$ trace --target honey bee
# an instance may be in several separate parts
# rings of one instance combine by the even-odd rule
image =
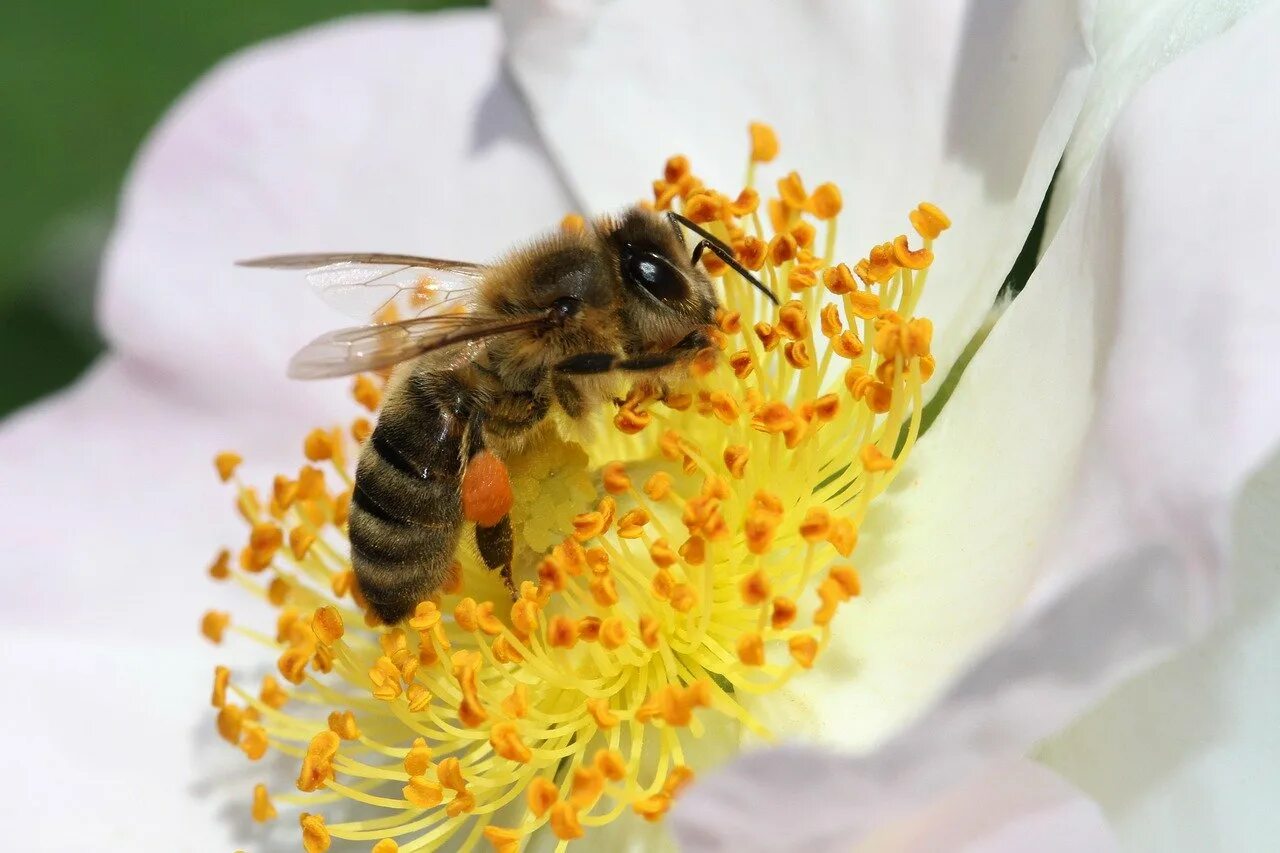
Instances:
[[[310,270],[307,277],[325,300],[366,319],[385,306],[398,304],[415,316],[395,322],[342,329],[319,337],[291,358],[289,374],[304,379],[335,377],[399,365],[389,380],[376,427],[360,451],[348,523],[352,564],[362,595],[384,624],[398,623],[449,580],[465,521],[475,522],[474,539],[481,558],[512,589],[513,543],[504,457],[516,452],[556,406],[573,421],[612,398],[619,376],[634,375],[659,383],[712,343],[709,334],[719,303],[710,279],[697,262],[709,250],[777,304],[775,296],[735,259],[732,250],[706,230],[677,213],[660,214],[636,206],[616,216],[600,217],[581,230],[547,235],[489,265],[394,254],[338,253],[273,256],[240,262],[244,266]],[[689,251],[683,232],[687,227],[700,239]]]

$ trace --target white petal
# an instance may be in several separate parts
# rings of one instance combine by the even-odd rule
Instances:
[[[1137,87],[1172,60],[1231,27],[1258,4],[1260,0],[1216,0],[1210,4],[1196,0],[1102,0],[1097,5],[1093,34],[1097,61],[1088,91],[1059,168],[1046,220],[1045,247],[1060,226],[1114,120]]]
[[[4,677],[22,703],[13,731],[26,731],[7,757],[22,769],[28,815],[72,812],[75,820],[33,820],[5,831],[14,849],[63,849],[93,843],[137,849],[255,846],[281,827],[294,847],[298,829],[284,822],[263,834],[228,836],[227,807],[242,824],[255,771],[228,745],[209,746],[211,656],[197,653],[199,615],[211,606],[254,617],[252,600],[240,590],[208,581],[203,571],[217,548],[241,541],[245,532],[211,466],[212,453],[228,447],[246,453],[245,478],[258,483],[300,464],[304,429],[356,414],[340,387],[289,383],[282,376],[288,353],[318,326],[343,322],[312,298],[302,280],[263,278],[228,266],[235,258],[271,251],[365,247],[482,258],[535,229],[551,226],[565,210],[561,191],[499,64],[497,31],[488,14],[437,17],[387,16],[340,23],[259,47],[225,63],[180,103],[149,142],[131,178],[107,271],[102,310],[115,353],[74,388],[6,420],[0,433],[8,582],[0,606]],[[233,645],[218,649],[218,660],[264,662],[261,653]]]
[[[1280,32],[1280,13],[1253,20],[1156,76],[1128,109],[1089,183],[1028,287],[993,331],[915,456],[856,554],[865,576],[863,601],[843,612],[834,626],[836,641],[814,674],[794,681],[790,702],[769,708],[775,726],[788,732],[797,720],[815,721],[807,733],[857,749],[871,748],[929,707],[986,649],[1002,644],[896,743],[884,762],[931,754],[940,768],[954,759],[953,771],[987,751],[1020,750],[1065,722],[1124,676],[1201,630],[1218,607],[1229,546],[1228,516],[1241,485],[1280,438],[1280,399],[1272,392],[1280,322],[1280,249],[1273,237],[1280,163],[1259,154],[1258,141],[1280,134],[1280,113],[1255,95],[1280,84],[1267,41]]]
[[[1233,566],[1236,606],[1233,617],[1196,647],[1120,688],[1089,714],[1047,742],[1040,751],[1041,758],[1100,802],[1128,850],[1245,850],[1257,848],[1260,839],[1280,838],[1280,810],[1275,809],[1276,773],[1280,763],[1280,740],[1275,731],[1280,715],[1280,697],[1275,674],[1275,650],[1280,647],[1280,534],[1274,522],[1280,513],[1280,453],[1243,493],[1236,521],[1237,536]]]
[[[115,235],[108,251],[101,304],[101,320],[113,348],[180,377],[185,393],[219,402],[250,397],[254,403],[332,399],[333,386],[263,381],[262,376],[281,377],[290,354],[321,331],[351,323],[316,300],[299,274],[235,268],[236,259],[281,252],[370,250],[404,252],[482,261],[496,257],[513,242],[556,225],[568,205],[521,104],[500,68],[500,38],[492,16],[478,12],[437,16],[385,15],[351,19],[249,50],[215,69],[175,106],[146,144],[129,178]]]
[[[923,799],[915,792],[913,775],[872,776],[855,760],[801,747],[785,747],[748,757],[695,786],[676,806],[673,821],[684,851],[725,851],[802,851],[820,853],[852,850],[880,853],[924,853],[943,850],[990,853],[1105,851],[1117,848],[1098,808],[1053,774],[1027,760],[998,761],[940,793]]]
[[[512,64],[535,109],[537,121],[577,195],[594,211],[635,202],[671,153],[684,152],[707,183],[735,193],[747,157],[747,122],[765,120],[780,133],[782,172],[797,167],[810,184],[834,180],[845,194],[838,256],[853,263],[872,246],[909,230],[905,214],[923,199],[939,204],[956,223],[943,239],[921,311],[936,320],[938,372],[944,374],[980,323],[1023,243],[1076,116],[1090,73],[1089,2],[1047,2],[1016,5],[919,0],[911,2],[808,5],[802,8],[771,2],[700,2],[661,2],[504,4]]]

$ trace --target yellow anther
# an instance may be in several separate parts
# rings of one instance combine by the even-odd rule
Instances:
[[[666,498],[670,493],[672,485],[672,479],[670,475],[665,472],[660,471],[649,477],[643,488],[644,492],[651,500],[660,501]]]
[[[258,822],[264,822],[274,819],[278,813],[269,798],[267,787],[260,783],[254,786],[251,812],[252,818]]]
[[[620,721],[619,717],[611,711],[608,698],[592,698],[587,700],[586,706],[598,727],[602,729],[610,729],[617,725]]]
[[[875,444],[867,444],[861,449],[860,456],[863,467],[869,472],[882,472],[892,470],[895,464],[894,458],[886,456]]]
[[[416,737],[403,763],[405,772],[412,776],[420,776],[425,774],[430,765],[431,752],[424,738]]]
[[[817,283],[817,275],[813,270],[803,267],[797,266],[788,273],[787,282],[789,288],[791,292],[799,293],[814,287]]]
[[[599,641],[606,649],[613,650],[619,648],[626,643],[628,635],[626,625],[621,617],[612,616],[603,620],[600,630]],[[614,597],[616,603],[616,591]]]
[[[512,761],[523,764],[528,763],[532,757],[532,753],[520,737],[516,724],[508,721],[494,723],[490,732],[490,743],[497,755]]]
[[[779,151],[779,143],[775,132],[770,125],[758,122],[753,122],[749,125],[750,143],[750,158],[752,162],[759,163],[771,162],[777,155]]]
[[[440,804],[443,799],[443,789],[441,785],[431,781],[419,774],[410,776],[408,783],[402,789],[403,796],[409,803],[420,808],[431,808]]]
[[[534,778],[527,789],[526,794],[527,802],[530,810],[536,817],[541,818],[558,801],[558,790],[553,780],[540,776]]]
[[[745,605],[754,606],[759,604],[769,597],[771,590],[771,583],[763,570],[758,569],[741,581],[739,585],[740,595]]]
[[[840,518],[834,522],[828,535],[828,540],[842,556],[848,557],[856,546],[858,537],[856,528],[851,520],[847,518]]]
[[[601,770],[594,766],[587,766],[576,769],[573,775],[568,802],[580,809],[590,809],[604,792],[605,776]]]
[[[648,822],[656,822],[662,818],[670,808],[671,799],[662,793],[638,799],[632,803],[632,810]]]
[[[261,702],[274,709],[279,709],[287,703],[288,693],[281,687],[274,677],[268,674],[263,677],[259,697]]]
[[[804,208],[807,198],[803,183],[797,172],[793,171],[776,183],[779,196],[788,207],[795,209],[800,209]]]
[[[917,233],[927,240],[936,239],[942,231],[950,227],[951,221],[939,208],[929,202],[922,202],[916,209],[910,212],[909,218]]]
[[[513,718],[522,718],[526,716],[529,709],[528,688],[523,684],[516,684],[511,693],[501,702],[501,708],[504,713]]]
[[[560,228],[562,232],[573,234],[578,233],[582,233],[585,229],[585,220],[581,215],[574,213],[569,213],[564,216],[560,223]]]
[[[215,467],[222,482],[227,482],[233,477],[236,470],[243,461],[243,457],[239,454],[229,451],[225,451],[217,454],[214,459]]]
[[[616,495],[626,493],[631,487],[631,482],[623,463],[614,461],[606,464],[602,471],[603,485],[607,492]]]
[[[216,718],[216,727],[219,734],[223,739],[233,744],[237,744],[240,737],[244,720],[244,709],[234,704],[224,703]]]
[[[360,734],[353,712],[348,711],[334,711],[329,714],[327,721],[329,729],[345,740],[356,740]]]
[[[832,568],[829,573],[829,577],[836,581],[848,597],[858,597],[861,593],[861,582],[857,571],[851,566],[838,566]]]
[[[789,651],[793,659],[802,667],[807,669],[812,667],[819,649],[818,641],[813,636],[806,634],[794,636],[788,640]]]
[[[790,233],[784,231],[775,235],[769,244],[768,258],[774,266],[780,266],[795,259],[799,248],[795,239]]]
[[[335,607],[326,605],[315,609],[311,623],[311,627],[317,639],[322,643],[331,644],[342,638],[344,634],[343,620]]]
[[[592,766],[598,770],[605,778],[611,781],[619,781],[626,777],[627,766],[624,758],[618,751],[610,749],[600,749],[593,755]]]
[[[791,366],[799,370],[809,367],[812,363],[812,355],[809,348],[808,341],[804,340],[800,340],[787,343],[784,349],[786,359]]]
[[[266,729],[257,722],[246,720],[243,724],[243,737],[239,744],[240,748],[251,761],[257,761],[265,755],[269,745]]]
[[[201,633],[213,643],[220,644],[226,629],[230,623],[230,614],[226,612],[210,610],[203,615],[201,622]]]
[[[230,671],[227,667],[219,665],[215,667],[214,685],[211,698],[211,703],[214,708],[222,708],[226,703],[226,691],[230,675]]]
[[[696,590],[688,584],[678,583],[672,588],[670,600],[672,608],[681,613],[688,613],[697,604],[698,598]]]
[[[550,811],[550,824],[556,837],[565,841],[580,838],[584,835],[584,831],[579,821],[578,809],[569,803],[564,801],[553,804]]]
[[[489,825],[484,828],[483,833],[484,837],[493,846],[495,853],[518,853],[521,841],[524,836],[523,831],[516,829]],[[373,853],[380,853],[376,849]]]
[[[815,188],[813,192],[807,200],[806,209],[821,220],[829,220],[838,215],[842,209],[842,194],[835,184],[827,182],[822,184]]]
[[[300,825],[302,830],[304,853],[325,853],[329,848],[331,844],[330,834],[325,825],[323,816],[310,814],[305,812],[300,815]]]
[[[371,378],[365,375],[359,375],[353,380],[352,395],[358,403],[369,411],[376,411],[381,401],[381,390]]]
[[[610,607],[618,603],[619,597],[613,577],[608,574],[603,574],[592,577],[589,586],[594,601],[601,607]],[[636,528],[638,537],[639,528]]]
[[[761,666],[764,662],[764,649],[762,636],[757,632],[752,631],[741,634],[737,640],[736,652],[740,661],[748,666]]]
[[[898,265],[905,268],[915,270],[923,270],[932,264],[934,256],[931,250],[923,247],[914,251],[910,250],[907,239],[905,235],[900,235],[893,241],[894,258]]]
[[[733,247],[735,256],[748,270],[757,271],[762,268],[769,253],[769,244],[754,236],[748,235],[734,242]]]
[[[398,853],[399,849],[398,843],[392,839],[384,838],[375,843],[371,849],[371,853]]]
[[[578,623],[570,617],[562,615],[557,615],[551,619],[547,631],[547,643],[553,648],[561,648],[570,649],[574,647],[578,640]]]

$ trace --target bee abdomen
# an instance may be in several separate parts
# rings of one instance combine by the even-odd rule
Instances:
[[[349,521],[352,564],[362,593],[377,616],[386,624],[394,624],[409,615],[420,601],[432,594],[448,579],[462,524],[459,489],[463,467],[465,419],[441,406],[437,398],[408,393],[405,405],[385,410],[359,459]]]

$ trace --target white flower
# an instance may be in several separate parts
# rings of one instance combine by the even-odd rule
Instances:
[[[747,828],[755,844],[842,843],[951,790],[917,815],[924,827],[956,829],[947,812],[1022,779],[1029,813],[1065,801],[1061,786],[1023,766],[963,779],[991,759],[1019,755],[1138,665],[1183,641],[1218,608],[1230,508],[1246,477],[1274,446],[1280,415],[1265,378],[1278,300],[1267,279],[1280,265],[1268,235],[1280,175],[1247,146],[1277,130],[1275,110],[1254,98],[1273,74],[1259,40],[1277,30],[1271,13],[1162,74],[1130,110],[1024,294],[1001,319],[910,463],[920,479],[895,493],[857,555],[868,582],[864,603],[840,616],[836,662],[793,684],[794,707],[760,706],[779,730],[858,750],[859,760],[824,762],[812,752],[759,753],[691,794],[682,825],[693,843],[738,838],[721,814]],[[10,420],[1,436],[16,578],[5,600],[5,679],[22,687],[10,728],[29,778],[13,804],[27,817],[14,843],[54,849],[90,839],[140,847],[255,845],[226,814],[213,786],[233,760],[201,729],[190,754],[174,761],[209,690],[191,620],[223,593],[195,582],[188,565],[233,536],[205,467],[208,449],[234,444],[264,471],[293,456],[296,434],[339,415],[331,388],[287,384],[277,372],[297,343],[334,322],[302,292],[227,266],[229,259],[284,249],[361,247],[480,258],[559,219],[571,206],[498,64],[498,34],[485,15],[382,17],[339,24],[251,51],[210,75],[163,123],[135,166],[109,255],[99,310],[113,350],[76,389]],[[511,19],[512,59],[548,144],[576,196],[593,210],[624,204],[667,151],[682,148],[718,186],[733,180],[710,170],[740,161],[738,128],[759,117],[779,127],[789,161],[846,189],[845,246],[867,244],[923,197],[939,202],[957,224],[934,270],[924,312],[934,318],[940,374],[979,325],[1037,210],[1088,86],[1087,22],[1073,5],[1029,4],[1010,16],[942,4],[896,4],[872,12],[691,9],[614,4]],[[901,846],[930,836],[903,825],[881,827],[873,839]],[[755,796],[733,776],[778,782]]]

